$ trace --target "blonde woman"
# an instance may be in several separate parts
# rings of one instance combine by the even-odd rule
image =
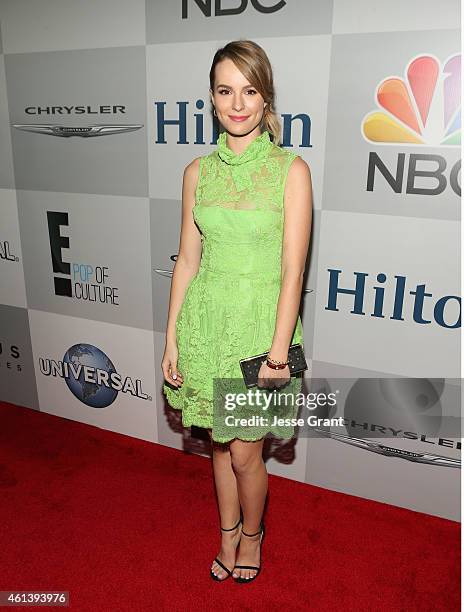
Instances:
[[[272,69],[265,51],[251,40],[231,41],[215,53],[210,72],[210,95],[214,114],[222,128],[216,147],[210,154],[193,160],[184,170],[182,194],[182,219],[179,252],[173,273],[162,370],[165,380],[163,390],[171,407],[182,410],[183,425],[207,428],[212,442],[213,470],[220,518],[221,548],[210,569],[212,579],[221,581],[231,576],[236,582],[249,583],[257,577],[261,568],[261,544],[264,534],[263,512],[268,488],[267,472],[262,456],[263,441],[267,433],[289,439],[295,431],[288,426],[236,427],[229,431],[214,426],[213,380],[241,380],[240,359],[268,352],[259,371],[259,387],[270,389],[290,385],[294,392],[301,387],[301,380],[291,375],[287,363],[289,345],[304,342],[299,309],[312,220],[311,177],[309,167],[301,157],[279,146],[281,127],[276,112]]]

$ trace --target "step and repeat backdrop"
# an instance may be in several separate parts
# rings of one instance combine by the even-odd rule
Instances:
[[[312,235],[301,310],[309,368],[305,380],[306,393],[334,392],[337,405],[317,408],[318,418],[343,417],[343,425],[302,432],[290,441],[266,441],[268,472],[311,484],[459,521],[460,439],[460,288],[461,102],[460,9],[457,0],[436,3],[425,0],[217,0],[97,0],[77,3],[70,0],[1,0],[0,13],[0,400],[191,452],[209,453],[203,430],[183,430],[180,415],[165,402],[161,367],[171,280],[179,242],[183,169],[191,160],[215,149],[218,130],[210,111],[208,74],[215,50],[233,39],[250,38],[265,48],[274,69],[278,110],[283,122],[283,145],[307,160],[312,172],[314,205]]]

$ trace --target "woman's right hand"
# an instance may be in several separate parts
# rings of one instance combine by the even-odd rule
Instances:
[[[178,350],[177,345],[173,343],[169,344],[166,344],[161,366],[165,379],[172,385],[179,388],[183,382],[182,374],[177,370]]]

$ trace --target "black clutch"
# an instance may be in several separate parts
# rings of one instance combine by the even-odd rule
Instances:
[[[268,352],[264,352],[264,353],[251,357],[240,360],[240,365],[245,383],[246,387],[249,388],[257,385],[258,379],[258,374],[263,361],[267,358]],[[290,346],[288,352],[288,363],[290,371],[290,376],[308,369],[302,345],[298,343]]]

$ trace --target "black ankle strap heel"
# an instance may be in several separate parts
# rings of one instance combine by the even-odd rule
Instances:
[[[229,569],[216,557],[214,560],[227,574],[226,578],[220,578],[213,573],[212,569],[210,569],[210,577],[216,581],[222,582],[231,576],[233,571]],[[220,527],[220,530],[224,532],[228,532],[236,530],[239,527],[243,520],[242,513],[240,513],[240,519],[234,527],[230,528],[224,528]]]
[[[240,517],[239,521],[237,523],[234,527],[228,529],[220,527],[220,530],[225,532],[232,531],[238,528],[242,521],[242,517]]]
[[[236,579],[234,576],[234,581],[238,583],[248,583],[256,579],[260,572],[262,563],[260,561],[260,566],[235,565],[233,569],[248,569],[257,570],[255,575],[250,578],[237,577]],[[261,533],[260,542],[260,560],[261,558],[261,548],[262,542],[264,538],[265,532],[264,523],[262,520],[261,522],[259,531],[253,534],[247,534],[242,529],[242,535],[249,537],[253,537]]]
[[[262,528],[261,526],[260,530],[253,534],[249,534],[245,533],[242,529],[242,534],[248,537],[253,537],[257,535],[262,533]]]

